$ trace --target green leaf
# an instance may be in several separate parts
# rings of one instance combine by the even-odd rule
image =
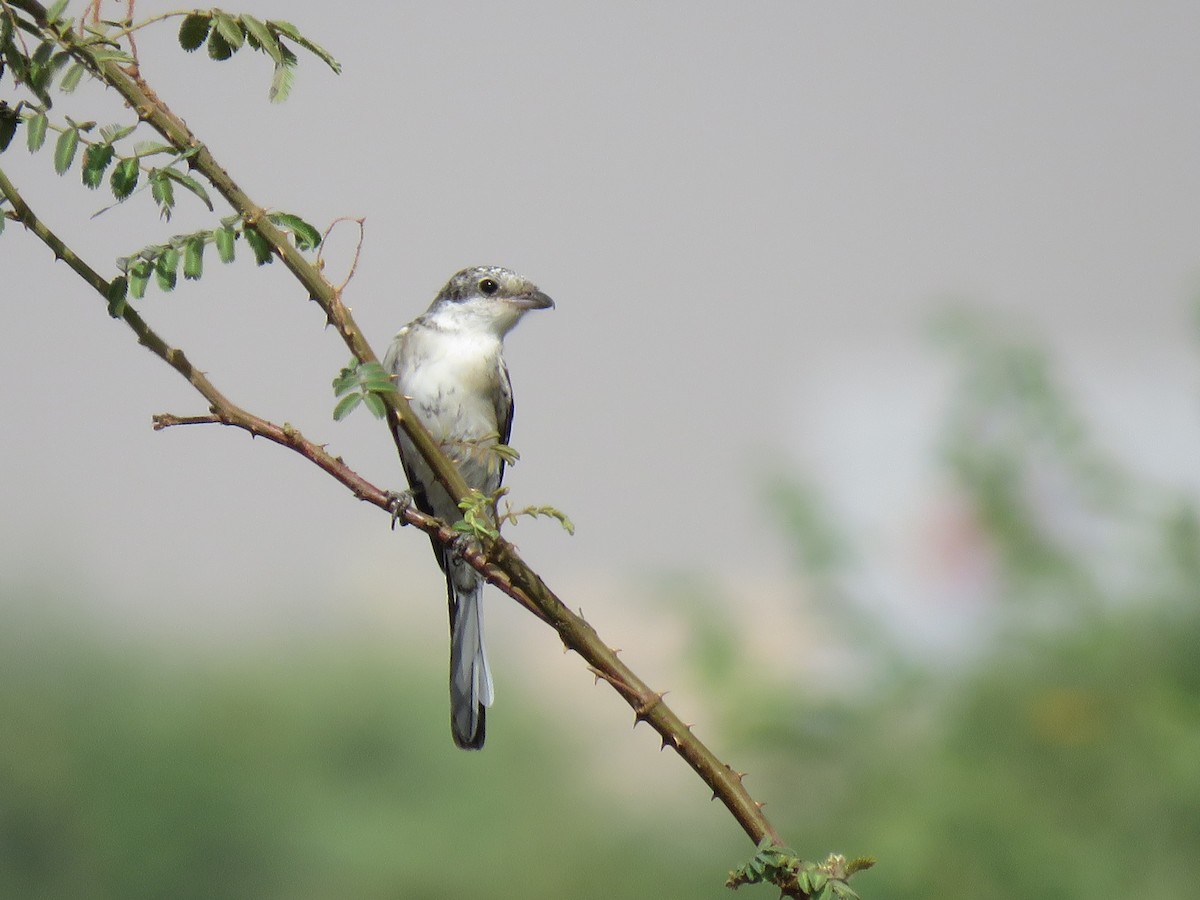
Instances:
[[[243,231],[243,235],[253,251],[257,265],[270,264],[273,260],[273,250],[269,242],[255,229],[247,224]]]
[[[350,414],[363,400],[364,395],[357,393],[354,393],[345,395],[337,404],[334,410],[333,417],[335,421],[340,421]]]
[[[0,50],[10,69],[14,81],[20,83],[28,83],[30,79],[29,66],[29,61],[12,39],[12,24],[8,15],[0,15],[0,34],[4,35],[0,43]],[[49,108],[51,104],[49,98],[42,93],[39,97],[40,102]]]
[[[107,143],[89,145],[85,150],[83,162],[82,177],[83,184],[91,189],[96,189],[102,184],[105,171],[112,160],[114,155],[114,150],[111,144]]]
[[[27,120],[27,145],[30,152],[35,152],[43,146],[47,132],[48,124],[48,119],[45,112],[40,112]]]
[[[96,120],[89,120],[82,122],[77,122],[69,116],[64,117],[70,127],[74,128],[82,134],[90,132],[96,128]]]
[[[369,393],[362,396],[366,406],[376,418],[381,419],[385,417],[387,408],[385,403],[379,395],[375,393]]]
[[[209,57],[214,60],[219,61],[223,61],[228,59],[233,55],[234,50],[224,38],[218,30],[214,28],[209,35],[207,47]]]
[[[341,65],[327,50],[306,38],[289,22],[281,20],[270,20],[265,24],[274,31],[290,38],[298,44],[319,58],[336,73],[341,74]]]
[[[125,51],[114,48],[99,48],[92,50],[92,56],[96,61],[101,63],[111,61],[118,62],[122,64],[131,64],[135,62],[132,56]]]
[[[110,178],[110,186],[115,198],[119,200],[125,200],[137,186],[140,172],[138,159],[134,157],[127,157],[120,160],[114,168]]]
[[[291,232],[297,249],[304,251],[313,249],[320,244],[321,238],[320,234],[315,227],[293,214],[280,212],[268,214],[268,220],[279,227]]]
[[[193,52],[203,45],[208,35],[211,24],[211,19],[209,13],[195,12],[186,16],[180,27],[178,38],[181,47],[188,52]]]
[[[290,94],[294,79],[294,63],[288,62],[279,62],[275,66],[271,84],[268,95],[269,102],[280,103],[285,101]]]
[[[52,54],[46,53],[43,58],[42,49],[48,46],[44,44],[39,47],[30,70],[29,87],[40,97],[44,96],[46,90],[57,73],[71,60],[71,56],[64,51]],[[48,49],[53,49],[53,45],[49,45]]]
[[[61,175],[68,171],[74,159],[79,140],[79,132],[74,128],[68,128],[60,136],[56,144],[54,159],[54,166],[57,173]]]
[[[280,46],[275,36],[260,19],[244,14],[240,16],[241,23],[246,31],[248,40],[252,46],[268,54],[277,65],[282,63],[282,55]]]
[[[359,382],[357,369],[358,365],[357,360],[352,358],[347,365],[340,370],[337,376],[333,379],[332,386],[335,396],[340,396],[356,388]]]
[[[149,260],[143,259],[138,259],[128,266],[126,273],[128,278],[129,291],[135,299],[143,299],[153,266]]]
[[[484,536],[494,538],[498,537],[499,533],[491,519],[491,511],[494,504],[494,499],[473,488],[468,494],[458,505],[463,514],[461,523],[456,523],[453,527],[457,530],[477,536]]]
[[[44,40],[35,50],[31,58],[32,65],[31,72],[36,68],[45,66],[50,59],[55,49],[55,45],[52,41]]]
[[[214,243],[216,247],[219,259],[226,264],[233,262],[235,258],[235,245],[236,233],[229,225],[224,225],[214,231]]]
[[[134,150],[137,157],[141,158],[162,153],[175,153],[175,148],[168,144],[152,141],[142,141],[134,144]]]
[[[137,127],[137,123],[130,125],[111,124],[100,128],[100,135],[104,142],[114,144],[133,133]]]
[[[110,284],[107,292],[108,310],[111,317],[118,318],[123,314],[127,304],[128,280],[125,276],[117,276]]]
[[[48,67],[51,78],[57,75],[66,66],[74,61],[70,53],[64,50],[60,50],[52,58]]]
[[[60,90],[66,93],[71,93],[75,91],[81,81],[82,77],[86,71],[86,67],[81,62],[74,62],[67,70],[60,82],[59,86]]]
[[[28,71],[28,86],[36,92],[44,93],[51,71],[50,60],[55,48],[54,44],[48,41],[43,41],[32,54]]]
[[[235,18],[220,10],[214,10],[213,13],[216,30],[235,53],[244,43],[245,35],[241,25]]]
[[[58,0],[46,11],[46,18],[49,23],[57,23],[69,0]]]
[[[171,291],[175,288],[177,280],[177,272],[180,255],[179,251],[173,247],[168,247],[160,254],[155,262],[154,270],[158,287],[165,292]]]
[[[206,241],[202,236],[195,236],[188,240],[184,247],[183,264],[183,275],[186,280],[200,280],[203,270],[203,253]]]
[[[378,362],[363,364],[358,370],[360,382],[368,391],[390,391],[396,389],[390,373]]]
[[[174,202],[174,191],[171,180],[163,173],[168,170],[156,169],[150,173],[150,185],[153,198],[159,204],[162,217],[169,219]]]
[[[7,218],[2,209],[0,209],[0,235],[2,235],[6,226]]]
[[[200,198],[211,212],[215,209],[205,189],[196,179],[173,168],[167,168],[161,170],[166,177],[178,183]]]

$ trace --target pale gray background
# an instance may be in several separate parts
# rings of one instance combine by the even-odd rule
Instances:
[[[790,560],[760,502],[763,479],[773,467],[807,472],[870,550],[881,593],[916,611],[937,588],[918,564],[924,528],[947,498],[930,453],[952,371],[924,336],[929,311],[954,298],[989,307],[1051,342],[1062,374],[1114,453],[1163,483],[1198,484],[1200,372],[1193,315],[1200,242],[1200,5],[1191,2],[917,3],[467,3],[367,5],[261,1],[256,14],[290,19],[345,63],[339,78],[304,53],[291,101],[268,105],[269,64],[245,51],[226,65],[177,50],[173,23],[140,39],[144,73],[260,204],[297,212],[322,227],[338,215],[366,217],[366,247],[346,297],[379,352],[457,268],[502,263],[528,275],[559,302],[557,311],[530,316],[508,341],[518,408],[513,441],[524,457],[509,479],[517,501],[560,505],[579,525],[574,539],[539,521],[510,532],[545,578],[628,647],[616,614],[645,575],[691,569],[719,583],[750,615],[792,591]],[[152,433],[152,412],[202,413],[199,396],[143,349],[41,245],[11,226],[0,241],[0,413],[0,566],[9,576],[39,583],[88,585],[115,621],[222,635],[288,623],[378,623],[442,649],[444,614],[436,569],[419,534],[390,535],[384,518],[291,454],[216,426]],[[223,272],[210,252],[205,281],[140,303],[146,317],[246,408],[299,426],[381,484],[403,483],[387,434],[363,412],[335,425],[329,381],[348,355],[279,264],[257,271],[245,258]],[[52,225],[101,265],[154,240],[210,224],[213,218],[185,195],[171,224],[158,223],[147,196],[88,222],[108,199],[53,176],[49,150],[33,157],[15,145],[0,162]],[[496,596],[491,619],[502,634],[524,615]],[[331,272],[345,269],[350,231],[330,248]],[[495,660],[501,685],[516,663]],[[142,0],[139,15],[170,7]]]

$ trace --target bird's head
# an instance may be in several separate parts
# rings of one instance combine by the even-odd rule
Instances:
[[[441,290],[426,314],[433,324],[451,330],[487,331],[501,338],[510,331],[527,311],[554,307],[554,301],[528,280],[505,268],[493,266],[477,266],[457,272]]]

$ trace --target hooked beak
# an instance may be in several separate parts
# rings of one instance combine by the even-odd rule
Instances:
[[[554,302],[548,295],[538,290],[532,292],[508,298],[509,303],[523,310],[528,310],[554,308]]]

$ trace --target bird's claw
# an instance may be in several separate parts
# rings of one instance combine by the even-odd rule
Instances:
[[[482,553],[482,545],[476,537],[470,534],[462,533],[453,539],[448,546],[452,555],[465,562],[469,561],[469,557],[478,555]]]
[[[411,509],[416,505],[411,491],[406,490],[399,492],[388,492],[388,509],[391,515],[391,529],[395,529],[398,523],[403,526],[409,524],[403,517],[405,512]]]

